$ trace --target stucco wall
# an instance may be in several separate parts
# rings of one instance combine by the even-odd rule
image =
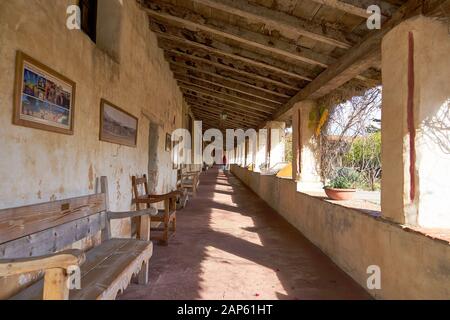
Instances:
[[[82,31],[76,30],[71,31],[66,28],[66,8],[75,1],[60,0],[51,2],[35,0],[16,0],[12,1],[0,1],[0,133],[0,208],[4,208],[88,194],[94,191],[96,177],[106,175],[109,179],[111,210],[129,210],[131,203],[131,175],[146,173],[148,166],[149,120],[156,122],[160,131],[158,145],[160,155],[157,191],[167,191],[174,184],[176,177],[171,165],[169,153],[164,151],[165,134],[180,126],[182,121],[182,97],[162,52],[157,46],[156,36],[149,30],[147,17],[134,1],[117,1],[121,15],[119,38],[117,44],[116,52],[120,52],[120,60],[113,59],[95,45]],[[77,87],[75,107],[75,134],[70,136],[12,125],[14,72],[15,68],[15,58],[17,49],[22,51],[76,82]],[[139,118],[138,147],[132,148],[99,141],[100,98],[105,98]]]
[[[381,219],[372,217],[362,212],[331,203],[304,193],[296,192],[296,183],[292,180],[284,179],[273,176],[264,176],[233,164],[232,173],[236,176],[334,261],[341,268],[377,299],[450,299],[450,245],[442,241],[429,238],[416,232],[406,231],[400,226]],[[367,268],[371,265],[378,265],[381,269],[381,290],[367,290]]]

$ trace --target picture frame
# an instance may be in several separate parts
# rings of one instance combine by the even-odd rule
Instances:
[[[68,78],[26,54],[17,50],[14,91],[13,124],[26,127],[69,135],[74,135],[75,98],[76,94],[76,83]]]
[[[172,145],[171,134],[167,133],[166,132],[165,145],[165,151],[170,152],[172,149]]]
[[[137,139],[139,119],[130,113],[112,103],[105,99],[101,99],[100,106],[100,127],[99,138],[101,141],[132,147],[137,147]]]

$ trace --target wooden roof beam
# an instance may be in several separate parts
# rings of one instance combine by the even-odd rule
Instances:
[[[278,30],[284,33],[297,35],[296,37],[304,36],[317,41],[345,49],[351,48],[353,44],[359,40],[356,36],[351,36],[345,32],[324,24],[320,24],[312,21],[292,16],[282,12],[269,9],[265,7],[251,4],[246,1],[234,0],[193,0],[193,2],[207,6],[214,9],[223,11],[246,19],[251,23],[261,23],[271,30]]]
[[[186,99],[186,101],[190,105],[195,105],[199,107],[201,107],[208,111],[223,111],[228,112],[235,115],[235,116],[244,117],[250,119],[256,123],[258,123],[263,120],[267,118],[267,116],[257,116],[242,110],[238,110],[228,107],[223,107],[215,106],[206,102],[202,102],[201,100],[192,98],[190,99]]]
[[[333,65],[324,71],[296,95],[284,106],[274,113],[272,119],[278,119],[285,113],[291,109],[294,104],[300,101],[310,99],[317,99],[331,92],[372,66],[374,62],[380,60],[381,50],[381,43],[382,39],[390,30],[403,21],[411,17],[422,13],[425,14],[432,12],[442,3],[435,3],[434,0],[410,0],[399,8],[390,19],[383,24],[381,29],[374,32],[350,50],[340,59]],[[433,5],[429,4],[434,1]]]
[[[227,106],[228,105],[245,110],[250,112],[251,111],[257,114],[265,114],[268,116],[272,114],[274,112],[266,110],[254,109],[251,107],[234,103],[224,99],[218,98],[217,96],[209,95],[211,94],[197,92],[193,90],[189,90],[184,88],[181,88],[182,93],[189,96],[198,97],[206,101],[210,101],[214,102],[218,104]]]
[[[165,49],[167,48],[168,41],[172,41],[176,43],[171,47],[176,47],[176,44],[181,44],[185,46],[205,51],[212,55],[223,56],[252,66],[261,68],[271,72],[278,73],[299,80],[312,81],[313,76],[310,70],[308,70],[298,67],[294,67],[281,61],[277,61],[270,57],[260,55],[253,52],[248,52],[241,48],[234,48],[226,44],[220,44],[220,49],[173,35],[160,32],[161,31],[154,31],[158,33],[158,38],[160,39],[161,47]],[[244,52],[244,55],[237,54],[237,52]],[[247,56],[251,57],[253,58],[248,58]]]
[[[397,7],[385,2],[378,0],[311,0],[317,3],[354,15],[366,19],[372,14],[367,12],[367,8],[371,5],[376,5],[381,8],[381,13],[384,18],[390,17],[396,11]]]
[[[183,80],[178,80],[179,87],[184,87],[189,89],[194,88],[204,89],[212,92],[217,93],[230,98],[235,99],[239,99],[243,103],[249,103],[253,105],[257,105],[263,108],[274,109],[278,108],[282,105],[273,103],[257,101],[256,98],[248,97],[244,97],[239,94],[235,94],[234,92],[224,92],[216,87],[196,84],[192,82]],[[237,101],[239,100],[234,100]]]
[[[170,54],[179,56],[183,57],[188,60],[193,60],[208,64],[217,68],[220,68],[227,71],[234,72],[247,77],[256,79],[263,82],[268,82],[276,86],[291,90],[297,90],[300,88],[295,86],[287,84],[283,82],[277,81],[254,73],[250,73],[244,70],[239,69],[222,64],[212,61],[193,55],[173,50],[166,51],[170,58]]]
[[[269,102],[278,104],[282,104],[286,102],[285,99],[274,99],[262,92],[258,94],[253,93],[252,90],[242,90],[233,86],[228,86],[222,82],[211,81],[202,77],[197,77],[189,74],[174,72],[174,76],[176,80],[181,80],[191,82],[198,85],[202,83],[204,87],[210,85],[218,87],[248,96],[257,98]]]
[[[256,104],[241,100],[237,98],[217,92],[217,91],[207,89],[193,86],[180,83],[179,85],[181,89],[188,90],[199,93],[211,96],[217,98],[215,99],[221,100],[226,102],[230,102],[243,107],[259,111],[266,112],[272,112],[278,108],[274,108],[265,106],[256,105]]]
[[[174,62],[169,62],[171,68],[174,72],[180,68],[207,75],[222,80],[237,84],[244,87],[248,87],[257,90],[259,90],[272,95],[284,98],[289,98],[292,96],[285,93],[274,91],[252,84],[230,77],[228,77],[215,73],[202,69],[197,68],[180,63]]]
[[[224,110],[229,110],[258,120],[266,119],[270,114],[263,113],[249,109],[245,109],[241,107],[230,104],[223,104],[217,101],[205,98],[201,96],[196,96],[186,93],[184,95],[186,102],[191,103],[196,103],[206,107],[207,108],[219,109]]]
[[[202,31],[217,36],[226,38],[254,48],[268,52],[282,57],[301,62],[316,65],[323,67],[327,67],[329,63],[329,57],[325,55],[315,52],[308,48],[300,48],[299,46],[259,33],[249,31],[227,24],[220,23],[220,26],[213,25],[207,19],[203,18],[201,23],[196,21],[200,19],[194,19],[193,13],[186,12],[186,10],[170,10],[174,6],[163,5],[161,6],[151,1],[145,9],[149,16],[165,20],[171,23],[176,23],[191,31],[197,32]],[[182,13],[183,17],[173,15],[174,11]],[[167,6],[170,8],[164,10]]]

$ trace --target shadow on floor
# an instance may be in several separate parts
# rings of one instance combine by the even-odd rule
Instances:
[[[147,286],[131,285],[120,298],[125,299],[370,299],[369,295],[355,282],[342,271],[325,255],[250,190],[231,174],[224,174],[215,168],[201,175],[201,184],[197,196],[191,199],[186,208],[178,212],[178,232],[167,247],[155,246],[154,254],[150,262],[150,282]]]

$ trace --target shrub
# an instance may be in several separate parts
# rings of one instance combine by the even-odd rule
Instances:
[[[355,187],[357,183],[361,180],[361,177],[359,173],[355,170],[351,168],[350,168],[345,167],[338,169],[334,175],[334,177],[330,182],[330,184],[326,187],[341,189],[351,189]]]

